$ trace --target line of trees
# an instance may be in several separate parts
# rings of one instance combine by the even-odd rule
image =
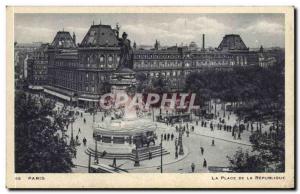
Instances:
[[[252,151],[247,151],[239,150],[231,157],[227,157],[234,171],[239,172],[283,172],[285,169],[285,141],[284,118],[285,91],[284,86],[284,60],[280,60],[276,65],[268,68],[264,68],[257,66],[235,67],[226,71],[217,71],[213,69],[204,71],[199,73],[193,73],[188,76],[186,80],[186,90],[197,93],[198,100],[200,105],[213,99],[219,99],[224,103],[230,102],[233,106],[233,110],[239,118],[245,122],[256,123],[256,131],[253,131],[250,137],[250,141],[252,144]],[[273,123],[269,130],[262,132],[261,128],[261,124],[268,121]]]
[[[185,90],[196,93],[201,106],[204,102],[213,99],[219,99],[223,102],[230,102],[234,107],[237,114],[241,120],[245,119],[253,121],[259,121],[263,118],[272,118],[276,120],[283,120],[284,114],[284,71],[283,69],[284,61],[271,68],[264,68],[257,66],[238,67],[225,71],[226,70],[218,71],[213,69],[192,73],[187,77]]]

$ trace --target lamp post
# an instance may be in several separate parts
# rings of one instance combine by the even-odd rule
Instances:
[[[154,109],[152,105],[152,113],[153,123],[155,121],[154,116]]]
[[[94,163],[97,164],[99,163],[98,156],[97,144],[97,140],[95,137],[95,154]]]
[[[179,155],[184,155],[183,144],[183,143],[182,140],[183,142],[182,138],[183,134],[182,133],[182,129],[180,129],[179,134],[178,145],[179,143]]]
[[[95,123],[95,109],[93,112],[93,123]]]
[[[88,173],[91,173],[91,153],[89,153],[88,157],[89,155],[88,160]]]
[[[73,131],[73,124],[74,120],[72,119],[70,119],[71,125],[71,134],[70,145],[73,146],[75,145]]]
[[[161,134],[161,144],[160,142],[161,150],[161,168],[160,169],[162,174],[163,172],[163,149],[162,145],[163,139],[163,134]]]
[[[134,166],[136,167],[140,166],[138,152],[138,148],[137,139],[136,142],[136,148],[135,161]]]

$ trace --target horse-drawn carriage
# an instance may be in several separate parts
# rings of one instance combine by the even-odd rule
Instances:
[[[157,138],[156,134],[152,131],[148,131],[150,132],[147,132],[135,137],[134,140],[135,143],[138,148],[147,146],[148,148],[151,144],[154,145],[155,145],[155,141]]]

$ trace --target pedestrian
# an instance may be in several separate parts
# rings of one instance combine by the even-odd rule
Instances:
[[[113,161],[113,162],[112,166],[115,167],[117,166],[116,162],[116,158],[114,156]]]
[[[79,127],[78,132],[78,134],[81,133],[81,129]]]
[[[191,165],[192,173],[194,173],[195,169],[195,164],[193,162]]]
[[[192,132],[194,132],[194,126],[192,126]]]
[[[175,155],[175,159],[179,158],[178,157],[178,154],[177,149],[176,147]]]
[[[152,158],[152,154],[150,150],[149,152],[149,160],[153,159]]]
[[[81,113],[81,117],[83,117],[82,111]]]
[[[87,140],[84,136],[83,141],[84,146],[86,146]]]
[[[76,159],[77,154],[77,150],[75,148],[74,150],[74,158]]]
[[[86,123],[86,119],[84,117],[83,122],[84,120],[84,125]]]
[[[215,142],[213,138],[212,142],[212,146],[215,146]]]
[[[202,147],[200,147],[201,153],[202,156],[204,153],[204,148]]]
[[[207,167],[207,163],[206,159],[204,159],[203,164],[203,168],[206,168]]]

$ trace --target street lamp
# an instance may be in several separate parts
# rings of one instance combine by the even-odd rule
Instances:
[[[183,144],[182,140],[183,142],[182,138],[183,134],[182,133],[182,129],[180,129],[179,132],[179,137],[178,141],[179,147],[179,155],[184,155]]]
[[[154,116],[154,109],[152,105],[152,113],[153,123],[155,121]]]
[[[74,118],[70,119],[71,125],[71,134],[70,145],[73,146],[75,145],[74,137],[73,132],[73,125],[74,119],[72,119]]]
[[[140,166],[138,152],[138,148],[137,141],[136,139],[136,145],[135,143],[136,147],[135,161],[134,166],[136,167]]]
[[[98,137],[95,137],[95,156],[94,160],[95,164],[98,164],[99,163],[98,156],[97,143],[97,139],[96,138]]]
[[[161,134],[161,144],[160,142],[161,150],[161,167],[160,170],[161,168],[161,173],[163,173],[163,149],[162,145],[163,139],[163,134]]]
[[[95,109],[93,112],[93,123],[95,123]]]

